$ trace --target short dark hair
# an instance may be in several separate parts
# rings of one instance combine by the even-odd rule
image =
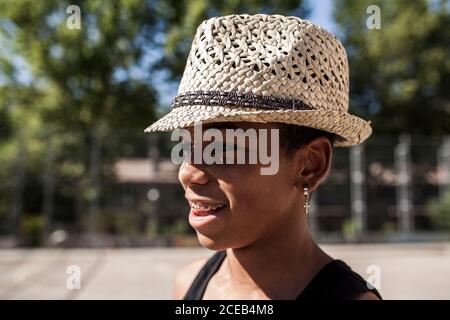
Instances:
[[[331,146],[339,138],[336,134],[321,130],[304,126],[301,126],[293,124],[278,123],[279,135],[280,147],[284,150],[289,154],[294,151],[310,142],[319,137],[325,137],[329,139]]]

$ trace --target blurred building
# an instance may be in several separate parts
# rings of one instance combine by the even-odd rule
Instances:
[[[179,166],[174,164],[170,159],[128,158],[118,160],[114,166],[114,171],[116,178],[114,189],[117,196],[112,199],[110,205],[116,209],[129,209],[133,207],[137,207],[144,208],[147,212],[149,219],[160,224],[169,224],[173,222],[177,219],[187,214],[188,210],[187,204],[184,200],[184,192],[178,180],[178,172]]]

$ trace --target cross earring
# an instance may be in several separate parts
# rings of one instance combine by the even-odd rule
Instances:
[[[304,189],[305,205],[304,203],[305,212],[306,216],[309,212],[309,207],[310,209],[309,200],[309,191],[307,186],[305,186]]]

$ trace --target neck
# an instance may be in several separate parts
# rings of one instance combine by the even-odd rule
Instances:
[[[287,223],[271,236],[256,241],[250,245],[240,248],[227,250],[227,256],[224,270],[228,277],[230,285],[242,291],[248,290],[271,299],[295,299],[319,270],[331,260],[319,247],[313,240],[307,227],[305,219],[297,223]]]

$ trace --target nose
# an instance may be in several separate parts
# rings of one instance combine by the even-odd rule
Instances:
[[[208,183],[210,179],[207,173],[201,165],[192,164],[184,162],[180,167],[178,177],[180,181],[184,188],[194,185],[204,185]]]

